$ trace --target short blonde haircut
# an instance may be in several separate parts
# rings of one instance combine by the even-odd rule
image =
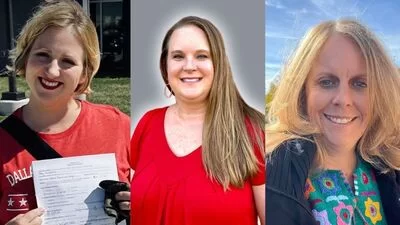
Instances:
[[[100,63],[100,55],[99,44],[95,27],[91,20],[78,3],[72,0],[56,0],[54,1],[43,2],[23,27],[17,39],[15,48],[10,53],[10,58],[12,65],[8,68],[17,74],[25,77],[25,65],[34,42],[40,34],[41,35],[48,27],[59,27],[63,28],[71,26],[75,32],[75,34],[81,41],[85,53],[83,62],[84,68],[83,76],[86,78],[84,83],[79,85],[75,91],[77,94],[88,93],[91,91],[90,86],[91,82],[99,67]]]
[[[343,19],[335,21],[327,21],[316,26],[307,32],[282,70],[279,84],[277,88],[269,109],[266,133],[266,150],[269,155],[278,145],[287,140],[297,138],[302,138],[312,135],[318,147],[315,166],[320,168],[324,163],[326,150],[321,140],[322,133],[318,127],[310,122],[306,110],[305,84],[312,67],[325,43],[334,34],[340,34],[350,39],[359,49],[365,61],[369,91],[368,126],[357,144],[357,150],[363,159],[370,163],[381,172],[386,172],[391,169],[400,170],[400,164],[400,109],[400,80],[398,71],[393,62],[387,54],[377,37],[364,26],[355,20],[347,19]]]

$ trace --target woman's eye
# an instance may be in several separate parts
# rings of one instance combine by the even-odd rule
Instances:
[[[63,59],[63,62],[72,66],[76,64],[75,63],[73,60],[69,59]]]
[[[39,53],[35,53],[35,56],[42,58],[48,58],[49,56],[49,54],[45,52],[37,52]]]
[[[367,85],[366,81],[361,80],[357,80],[353,82],[353,86],[357,88],[366,88],[367,86]]]
[[[183,56],[181,55],[173,55],[172,58],[175,59],[180,60],[178,59],[183,59]]]
[[[329,79],[324,79],[319,81],[319,85],[324,88],[328,88],[335,87],[337,84],[337,82],[333,80]]]
[[[207,59],[208,57],[208,56],[204,54],[201,54],[196,57],[199,59]]]

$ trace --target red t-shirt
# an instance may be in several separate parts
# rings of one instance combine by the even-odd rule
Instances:
[[[129,183],[130,169],[129,163],[130,139],[130,121],[129,117],[118,110],[110,106],[93,104],[85,101],[82,101],[80,114],[74,123],[70,128],[63,132],[55,134],[39,134],[51,147],[64,157],[108,153],[115,153],[116,157],[119,179]],[[21,146],[4,130],[0,128],[0,159],[2,166],[0,173],[0,224],[4,224],[17,215],[32,209],[37,208],[31,172],[31,164],[34,159],[27,150]],[[13,114],[21,118],[21,108]]]
[[[183,157],[176,157],[169,148],[164,131],[164,123],[166,108],[152,110],[145,114],[136,128],[131,142],[132,158],[131,163],[135,171],[131,185],[131,194],[132,224],[149,225],[230,225],[236,224],[245,225],[257,225],[257,214],[252,189],[252,185],[261,185],[265,183],[265,173],[264,164],[260,166],[258,174],[254,177],[246,181],[243,188],[232,188],[225,192],[220,184],[209,179],[202,163],[201,147]],[[260,152],[259,157],[260,162],[264,162]]]

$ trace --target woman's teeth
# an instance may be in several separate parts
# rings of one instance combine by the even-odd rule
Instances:
[[[338,117],[336,117],[328,115],[325,114],[325,117],[329,120],[334,123],[341,124],[346,124],[351,122],[351,120],[352,122],[354,118]]]
[[[44,88],[52,90],[53,89],[55,89],[63,83],[55,81],[50,81],[43,78],[39,78],[40,82]]]
[[[52,87],[54,87],[58,85],[58,82],[50,82],[42,79],[42,82],[46,85]]]
[[[189,83],[193,82],[197,82],[201,80],[201,78],[182,78],[181,80],[184,82],[189,82]]]

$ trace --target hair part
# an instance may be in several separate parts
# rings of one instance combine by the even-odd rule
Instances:
[[[11,50],[9,58],[13,64],[7,68],[17,74],[25,77],[26,68],[25,67],[32,47],[38,36],[40,36],[48,27],[57,27],[64,28],[72,26],[74,33],[81,42],[85,54],[83,63],[84,67],[82,76],[84,76],[85,80],[84,84],[79,84],[75,90],[76,94],[89,93],[91,92],[90,86],[91,82],[99,67],[100,63],[100,53],[98,40],[95,26],[89,17],[78,3],[72,0],[55,0],[51,1],[43,2],[42,3],[23,27],[17,38],[15,48]]]
[[[340,34],[350,39],[359,49],[365,61],[369,99],[368,120],[367,128],[357,144],[357,150],[363,159],[371,164],[381,172],[387,172],[391,169],[400,170],[400,141],[397,137],[400,131],[400,125],[398,121],[400,117],[400,82],[399,72],[376,36],[360,23],[351,19],[341,19],[336,21],[328,21],[320,24],[309,30],[300,42],[297,48],[291,56],[281,72],[281,79],[277,88],[268,113],[266,150],[267,154],[273,152],[279,144],[287,140],[312,135],[317,145],[317,155],[315,161],[316,167],[321,167],[324,163],[326,156],[326,147],[322,141],[322,134],[318,125],[310,123],[306,110],[305,91],[305,84],[312,67],[325,43],[334,34]]]
[[[202,158],[207,174],[221,184],[225,190],[231,185],[238,187],[242,187],[246,181],[257,173],[260,163],[265,163],[258,160],[256,154],[264,155],[264,144],[262,139],[264,127],[264,118],[263,114],[247,105],[239,93],[235,84],[221,33],[211,22],[205,19],[193,16],[183,17],[169,29],[164,38],[162,45],[160,60],[160,68],[163,79],[169,90],[173,93],[168,83],[167,65],[169,40],[175,30],[185,26],[195,26],[201,29],[207,38],[209,44],[211,56],[214,68],[214,77],[208,98],[208,101],[203,130],[202,151]]]

